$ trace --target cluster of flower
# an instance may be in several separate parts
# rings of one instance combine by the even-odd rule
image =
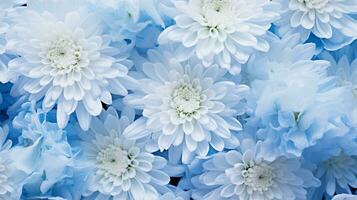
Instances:
[[[357,200],[357,40],[357,0],[44,0],[0,0],[0,200],[81,200],[327,200]]]

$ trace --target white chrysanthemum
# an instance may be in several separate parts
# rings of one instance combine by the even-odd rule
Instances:
[[[172,146],[178,146],[183,144],[182,155],[184,163],[189,162],[193,155],[205,156],[208,152],[210,145],[218,151],[222,151],[225,145],[239,144],[235,137],[230,131],[241,131],[241,125],[236,116],[244,113],[242,100],[249,88],[244,85],[238,85],[224,78],[225,72],[216,66],[205,68],[200,64],[200,61],[193,59],[187,62],[180,62],[173,58],[172,50],[168,48],[164,48],[160,50],[150,50],[148,54],[149,61],[143,64],[143,71],[147,78],[140,80],[141,89],[129,95],[124,99],[128,104],[143,109],[143,115],[147,120],[145,124],[139,124],[154,132],[153,138],[157,139],[158,147],[162,150],[168,149]],[[127,134],[135,137],[135,131]]]
[[[32,94],[30,98],[38,101],[43,99],[43,109],[48,110],[57,105],[57,118],[59,127],[65,127],[71,113],[75,112],[82,128],[88,129],[91,117],[99,115],[102,110],[102,103],[111,104],[112,100],[111,94],[126,95],[127,91],[123,84],[130,82],[127,73],[130,62],[126,60],[125,45],[121,44],[120,49],[109,47],[110,39],[101,33],[100,18],[90,11],[79,1],[61,1],[52,0],[48,1],[31,1],[26,8],[19,10],[13,20],[14,25],[9,30],[7,39],[12,51],[16,52],[20,57],[16,58],[9,63],[9,70],[19,76],[12,91],[16,96],[25,92]]]
[[[166,165],[166,161],[163,157],[156,156],[144,149],[147,139],[146,137],[135,140],[130,140],[124,137],[121,133],[127,128],[134,118],[135,114],[126,110],[122,111],[122,116],[119,118],[116,112],[113,108],[109,108],[108,111],[104,112],[100,115],[100,119],[93,118],[91,126],[88,132],[82,133],[85,141],[82,145],[84,156],[84,160],[89,168],[89,176],[85,183],[88,185],[86,195],[97,195],[106,198],[113,197],[114,200],[120,200],[124,199],[131,200],[151,200],[156,199],[160,196],[156,188],[162,187],[168,183],[170,179],[168,175],[160,170]],[[94,193],[99,192],[99,194]]]
[[[174,2],[176,7],[180,13],[175,18],[176,24],[164,30],[159,37],[159,43],[163,44],[172,41],[182,43],[183,47],[178,48],[177,57],[186,58],[195,53],[203,62],[207,67],[213,63],[217,63],[223,68],[232,70],[230,72],[239,73],[239,68],[236,67],[246,62],[254,50],[265,51],[269,50],[269,45],[264,37],[272,22],[279,16],[275,2],[263,0],[190,0],[189,2],[183,1]],[[232,62],[234,60],[239,62]]]
[[[305,41],[311,33],[322,40],[322,42],[326,49],[331,50],[336,50],[352,42],[357,36],[357,19],[353,16],[357,11],[357,0],[277,0],[282,6],[281,18],[275,23],[278,27],[278,33],[282,35],[288,33],[299,32]]]
[[[204,172],[202,175],[193,178],[193,184],[197,186],[193,193],[194,199],[217,200],[233,199],[248,200],[300,200],[307,199],[307,188],[311,187],[315,187],[319,185],[319,181],[313,177],[311,172],[301,167],[300,161],[296,158],[279,157],[272,161],[265,160],[260,148],[260,144],[255,145],[252,141],[243,140],[241,148],[241,152],[237,151],[230,151],[226,153],[220,153],[216,154],[209,160],[203,164]]]

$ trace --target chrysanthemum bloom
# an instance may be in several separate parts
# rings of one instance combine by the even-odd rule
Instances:
[[[352,194],[351,188],[357,188],[357,145],[356,125],[351,124],[350,120],[343,118],[342,119],[334,121],[334,126],[324,138],[320,140],[313,146],[305,150],[303,155],[305,159],[305,161],[316,166],[314,172],[315,176],[321,180],[321,186],[315,189],[311,194],[311,199],[331,199],[334,194],[345,193]]]
[[[159,195],[157,190],[169,183],[170,177],[162,171],[166,164],[166,160],[162,157],[154,155],[145,149],[148,137],[140,137],[136,140],[131,140],[122,135],[123,131],[131,124],[135,116],[134,111],[123,110],[120,119],[114,108],[110,107],[109,109],[101,114],[99,118],[93,118],[89,131],[80,134],[84,141],[80,144],[83,154],[83,165],[79,166],[87,170],[88,176],[84,183],[87,188],[83,196],[87,196],[105,199],[113,198],[115,200],[149,200],[158,199]]]
[[[127,75],[128,67],[132,63],[126,59],[128,57],[124,43],[115,44],[118,49],[110,46],[110,38],[102,34],[101,18],[86,8],[84,1],[71,0],[59,1],[51,0],[47,1],[42,0],[29,2],[26,8],[19,9],[12,19],[14,24],[7,33],[8,47],[20,56],[9,63],[9,70],[19,78],[14,81],[13,95],[30,94],[30,100],[43,100],[42,105],[44,110],[49,110],[57,105],[57,121],[60,128],[65,127],[71,114],[75,112],[82,129],[88,129],[92,117],[100,114],[102,110],[102,103],[111,104],[112,100],[112,94],[121,95],[127,95],[127,90],[123,84],[127,85],[132,81]]]
[[[342,96],[344,96],[343,100],[344,100],[346,106],[349,106],[349,111],[353,111],[345,114],[351,114],[355,116],[357,121],[357,57],[353,56],[355,50],[352,44],[351,47],[345,48],[333,53],[330,53],[326,51],[322,52],[319,56],[321,58],[330,61],[331,65],[329,68],[329,73],[333,76],[335,76],[337,81],[337,85],[346,88],[346,93]],[[346,53],[351,51],[352,53]],[[348,54],[353,54],[349,55]]]
[[[323,47],[329,50],[335,50],[349,44],[357,38],[357,20],[354,15],[357,11],[357,1],[353,0],[277,0],[281,5],[281,16],[279,20],[275,22],[278,28],[278,34],[282,35],[294,33],[300,33],[303,42],[308,39],[311,34],[318,39],[320,39]]]
[[[15,129],[11,130],[19,129],[21,133],[18,144],[14,147],[12,149],[11,155],[14,161],[14,166],[23,171],[26,175],[22,182],[23,186],[22,190],[24,199],[29,199],[55,192],[53,189],[57,184],[61,184],[65,181],[71,179],[73,176],[75,152],[69,144],[67,138],[67,133],[63,130],[58,128],[57,124],[46,120],[47,116],[39,110],[36,112],[33,105],[27,103],[22,106],[22,111],[17,115],[13,121],[13,125]]]
[[[315,187],[319,185],[319,180],[313,177],[312,173],[302,167],[298,158],[278,157],[272,161],[268,161],[264,159],[264,153],[260,148],[260,143],[255,144],[252,140],[245,139],[241,145],[240,150],[234,150],[227,152],[218,153],[214,155],[207,161],[203,165],[204,171],[202,175],[193,178],[193,183],[198,188],[193,191],[193,199],[218,200],[229,200],[233,199],[248,200],[300,200],[307,199],[307,189],[311,187]]]
[[[272,22],[279,17],[277,4],[273,1],[259,0],[190,0],[188,1],[176,1],[175,5],[179,13],[174,19],[176,24],[164,30],[158,40],[160,44],[172,42],[180,43],[181,46],[177,49],[176,58],[184,59],[196,54],[206,67],[216,63],[221,67],[229,70],[233,73],[239,73],[240,69],[240,64],[246,63],[251,54],[255,51],[268,51],[269,45],[264,38]]]
[[[224,78],[226,72],[222,70],[217,66],[212,66],[208,68],[203,67],[199,60],[194,58],[186,62],[180,62],[174,59],[175,55],[170,47],[149,51],[148,56],[149,61],[143,64],[142,69],[146,77],[140,80],[140,89],[124,98],[127,104],[143,109],[143,115],[147,122],[136,125],[142,129],[148,129],[154,132],[153,138],[157,141],[158,147],[161,151],[168,149],[172,146],[180,146],[178,151],[182,156],[182,161],[186,163],[190,162],[194,155],[205,156],[209,150],[209,145],[218,151],[222,151],[226,147],[232,148],[238,144],[238,141],[232,132],[241,130],[241,125],[236,116],[244,113],[244,105],[243,101],[249,88],[244,85],[238,85]],[[127,133],[131,137],[135,137],[135,132]]]
[[[315,49],[315,45],[310,43],[306,44],[299,44],[299,39],[298,35],[293,35],[280,39],[274,36],[268,40],[273,47],[266,53],[257,54],[248,61],[247,66],[247,76],[250,82],[254,96],[252,102],[256,102],[254,114],[257,124],[252,123],[258,130],[254,133],[259,139],[264,140],[264,147],[272,156],[287,153],[299,156],[305,148],[315,144],[317,140],[323,137],[324,133],[329,131],[330,119],[348,112],[341,97],[345,93],[345,88],[337,87],[336,89],[332,77],[327,76],[328,61],[320,60],[310,60],[314,55]]]

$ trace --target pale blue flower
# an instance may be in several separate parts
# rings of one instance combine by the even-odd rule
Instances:
[[[280,3],[281,18],[274,23],[278,28],[277,32],[280,36],[288,34],[297,33],[301,34],[301,41],[303,42],[307,40],[310,36],[318,39],[324,48],[331,50],[335,50],[347,45],[357,38],[357,17],[354,15],[357,11],[357,0],[277,0],[276,2]]]
[[[143,0],[124,0],[120,1],[114,0],[101,1],[95,0],[87,0],[93,3],[99,7],[105,8],[109,8],[115,10],[117,12],[121,12],[121,15],[130,20],[134,23],[138,23],[142,17],[146,15],[156,24],[165,27],[165,22],[167,21],[167,17],[172,14],[173,8],[171,8],[173,5],[171,0],[149,0],[151,1]]]
[[[317,140],[323,137],[324,133],[329,130],[330,123],[329,120],[335,117],[349,112],[341,97],[345,94],[345,88],[341,87],[335,87],[335,83],[333,77],[328,77],[327,68],[330,62],[322,60],[311,60],[314,54],[315,49],[313,44],[299,44],[299,39],[298,35],[291,35],[280,39],[273,35],[269,40],[272,46],[269,52],[256,54],[247,64],[247,76],[252,88],[253,94],[250,103],[254,109],[254,118],[249,119],[255,121],[252,125],[257,127],[256,137],[261,140],[264,140],[264,147],[272,156],[282,154],[293,154],[299,157],[304,149],[316,143]]]
[[[92,116],[98,116],[102,110],[102,103],[111,104],[112,100],[112,94],[119,95],[127,95],[127,86],[134,81],[126,75],[132,64],[127,58],[130,53],[125,41],[115,43],[115,47],[110,46],[111,38],[102,34],[101,17],[87,8],[87,4],[80,0],[50,1],[41,0],[29,2],[26,8],[20,9],[12,16],[13,24],[7,33],[7,37],[9,49],[21,56],[12,60],[9,64],[9,69],[14,75],[12,79],[14,83],[13,95],[19,95],[30,94],[30,100],[39,101],[43,98],[42,105],[44,110],[51,110],[55,105],[57,109],[57,123],[60,128],[64,128],[67,124],[70,115],[75,112],[82,129],[88,129]]]
[[[14,160],[14,166],[25,173],[26,173],[26,177],[23,181],[23,195],[30,198],[42,195],[51,194],[56,184],[58,184],[73,176],[75,152],[68,143],[65,131],[58,128],[57,124],[46,121],[46,113],[44,113],[39,110],[36,112],[33,107],[27,107],[31,110],[25,110],[14,119],[14,127],[20,129],[22,133],[18,143],[12,150],[11,155]]]
[[[158,40],[160,44],[173,43],[179,43],[180,45],[175,53],[177,58],[184,60],[195,54],[205,66],[209,66],[213,64],[217,64],[222,68],[229,70],[235,74],[240,73],[240,65],[246,63],[251,54],[256,51],[268,51],[269,45],[264,37],[270,27],[270,24],[279,17],[277,4],[273,1],[257,0],[222,0],[218,1],[214,0],[209,0],[205,1],[199,0],[191,0],[187,1],[175,1],[174,3],[179,13],[174,18],[176,24],[165,29],[160,36]]]
[[[174,50],[175,46],[168,46],[148,51],[148,61],[143,64],[141,69],[145,76],[138,76],[140,87],[131,94],[125,97],[124,101],[129,105],[139,109],[143,109],[143,114],[145,122],[137,123],[137,129],[147,129],[154,132],[153,137],[157,144],[155,149],[166,150],[174,146],[178,147],[182,153],[182,159],[183,163],[187,164],[193,159],[195,155],[201,156],[206,156],[211,146],[218,151],[222,151],[225,148],[233,148],[239,144],[234,133],[232,132],[241,130],[241,124],[236,117],[245,113],[244,99],[249,89],[246,85],[239,85],[225,78],[226,71],[222,70],[216,65],[206,68],[195,57],[186,62],[181,62],[175,59]],[[135,129],[131,132],[127,132],[128,137],[136,137]]]
[[[347,92],[343,95],[343,100],[346,107],[348,106],[349,108],[348,110],[353,112],[347,112],[346,115],[351,114],[353,119],[357,121],[357,57],[352,53],[356,51],[352,46],[343,49],[338,52],[333,52],[333,53],[325,51],[320,54],[319,57],[324,59],[330,61],[331,65],[329,68],[329,74],[336,77],[337,82],[338,86],[345,87]]]
[[[305,161],[315,165],[317,167],[314,171],[315,176],[320,179],[321,183],[320,187],[312,191],[310,199],[320,199],[324,196],[326,199],[330,199],[334,194],[347,193],[351,194],[351,188],[357,188],[357,136],[356,134],[357,128],[356,124],[352,124],[347,118],[340,118],[342,119],[337,119],[332,123],[333,125],[328,133],[312,147],[305,149],[303,154]]]
[[[193,199],[218,200],[228,200],[237,199],[246,200],[250,199],[259,200],[298,200],[307,199],[307,190],[311,187],[316,187],[320,184],[319,180],[314,177],[310,171],[302,167],[299,158],[293,157],[278,157],[274,160],[270,161],[266,160],[264,155],[265,153],[261,148],[261,142],[256,143],[252,140],[247,139],[242,141],[240,149],[227,152],[221,152],[214,155],[203,164],[203,174],[196,177],[192,180],[197,189],[193,190]]]
[[[134,111],[125,108],[121,113],[120,118],[114,108],[110,107],[107,111],[103,112],[98,118],[93,118],[90,128],[87,132],[77,132],[83,141],[79,143],[82,153],[82,163],[78,166],[87,171],[88,175],[84,182],[77,183],[86,185],[86,191],[82,194],[90,199],[95,198],[111,199],[118,200],[125,199],[129,200],[156,199],[160,196],[158,190],[168,184],[170,179],[168,175],[162,171],[166,164],[166,160],[162,157],[152,154],[152,152],[145,149],[148,137],[139,137],[135,140],[128,139],[122,134],[126,129],[130,129],[135,116]]]
[[[0,55],[6,52],[6,44],[5,35],[9,28],[9,21],[8,16],[14,9],[15,8],[22,5],[26,3],[26,0],[7,0],[5,1],[1,1],[0,4]],[[1,73],[2,68],[0,65],[0,83],[2,74]],[[3,64],[1,63],[0,63],[1,66]]]

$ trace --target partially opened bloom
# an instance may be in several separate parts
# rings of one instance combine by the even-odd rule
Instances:
[[[322,138],[329,129],[330,120],[335,117],[349,112],[345,105],[342,97],[345,93],[345,88],[341,87],[336,87],[332,77],[328,76],[327,69],[329,65],[329,61],[319,60],[311,60],[314,55],[315,45],[310,43],[304,44],[299,44],[299,39],[298,35],[292,35],[280,39],[275,36],[269,39],[273,47],[266,53],[261,53],[254,56],[247,64],[247,76],[250,82],[254,96],[251,103],[254,108],[254,126],[259,130],[255,133],[259,140],[264,140],[264,148],[273,155],[286,154],[294,154],[299,157],[305,148],[315,144],[318,139]]]
[[[83,181],[86,187],[86,191],[83,195],[90,199],[94,197],[98,198],[120,200],[124,199],[131,200],[147,200],[158,199],[159,195],[158,189],[168,184],[170,179],[168,175],[162,171],[166,164],[166,160],[162,157],[153,154],[145,148],[148,138],[146,137],[140,137],[136,140],[127,139],[122,133],[133,121],[135,116],[134,112],[126,109],[122,112],[120,119],[114,108],[110,107],[109,109],[101,114],[99,118],[93,118],[89,131],[85,132],[79,133],[83,140],[79,147],[82,151],[82,164],[78,165],[88,173],[87,178]]]
[[[315,37],[319,40],[323,47],[329,50],[335,50],[347,45],[357,38],[357,19],[354,14],[357,12],[357,0],[277,0],[276,2],[280,3],[282,7],[281,10],[281,18],[275,22],[278,28],[278,34],[282,35],[286,34],[297,33],[301,34],[302,41],[306,41],[311,36]]]
[[[270,47],[264,37],[270,27],[270,23],[279,17],[277,4],[273,1],[259,0],[191,0],[187,1],[175,1],[175,6],[179,12],[174,19],[176,24],[164,30],[158,40],[160,44],[172,42],[176,42],[181,44],[176,53],[177,57],[184,59],[196,54],[206,67],[216,63],[221,67],[229,70],[233,73],[239,73],[240,69],[240,65],[246,63],[251,54],[255,51],[267,51]]]
[[[75,112],[82,129],[88,129],[91,117],[99,115],[102,110],[102,103],[111,104],[112,100],[112,94],[121,95],[126,95],[127,91],[124,84],[128,85],[130,81],[127,72],[132,63],[127,59],[128,54],[125,42],[115,44],[117,48],[110,46],[111,39],[102,33],[101,18],[87,8],[86,4],[78,0],[73,1],[69,0],[61,1],[50,0],[50,1],[30,1],[25,8],[19,9],[17,13],[13,15],[13,25],[7,33],[8,47],[20,56],[9,63],[9,69],[14,75],[14,85],[12,93],[16,95],[30,94],[30,99],[37,101],[43,99],[42,106],[45,111],[57,106],[57,121],[60,128],[65,127],[71,114]]]
[[[246,85],[238,85],[223,76],[227,73],[221,69],[216,65],[206,69],[198,60],[194,58],[186,62],[180,62],[174,58],[173,50],[173,46],[148,51],[148,56],[149,60],[143,64],[142,69],[145,77],[140,80],[141,88],[124,98],[126,103],[140,109],[143,109],[143,116],[146,121],[145,123],[138,124],[138,127],[144,127],[154,132],[153,138],[157,141],[158,147],[161,151],[168,149],[173,146],[178,146],[182,154],[182,161],[186,163],[190,162],[195,155],[206,156],[209,150],[210,146],[219,151],[227,147],[231,148],[239,144],[233,132],[241,130],[241,125],[237,118],[238,115],[244,114],[244,99],[249,89]],[[135,137],[135,131],[126,133],[129,135]]]
[[[19,142],[12,150],[11,155],[14,160],[14,166],[27,175],[23,180],[23,189],[22,189],[24,197],[30,199],[39,196],[51,194],[54,192],[56,184],[60,184],[72,178],[73,174],[75,158],[75,152],[68,142],[66,132],[63,130],[58,128],[57,124],[46,120],[46,114],[39,110],[35,111],[34,107],[27,103],[23,105],[23,109],[13,121],[13,126],[21,132],[19,139],[18,137]]]
[[[257,200],[300,200],[307,199],[307,189],[311,187],[315,187],[319,185],[318,179],[314,178],[310,171],[302,167],[298,158],[294,157],[278,157],[272,161],[267,161],[264,157],[264,152],[260,148],[260,143],[255,144],[252,140],[247,139],[242,142],[239,150],[234,150],[227,152],[218,153],[213,156],[202,165],[204,169],[203,174],[193,178],[193,184],[198,188],[193,191],[193,199],[218,200],[229,200],[233,199],[248,200],[252,199]]]

